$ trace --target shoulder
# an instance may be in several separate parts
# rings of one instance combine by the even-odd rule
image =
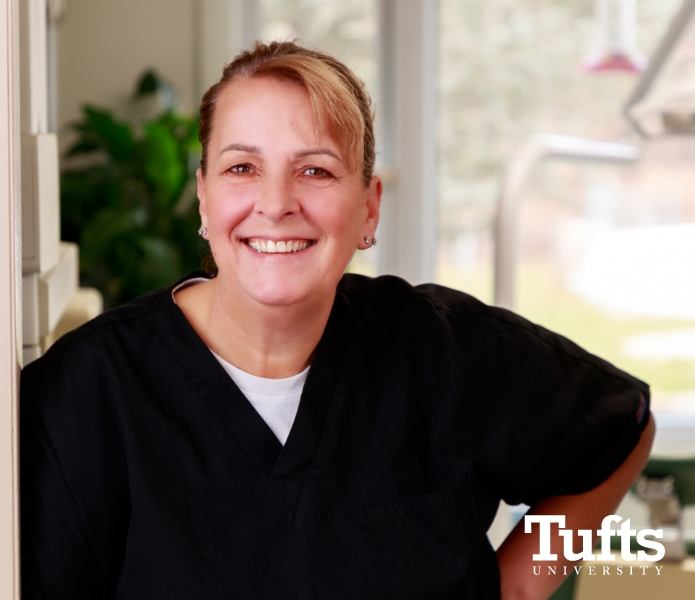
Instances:
[[[445,335],[455,347],[466,354],[475,353],[478,360],[500,366],[508,363],[512,369],[550,369],[552,365],[586,364],[609,377],[626,378],[636,383],[643,384],[606,361],[594,355],[567,338],[506,309],[489,305],[465,292],[432,283],[413,286],[403,279],[393,276],[369,277],[347,273],[341,282],[340,289],[357,312],[381,324],[391,323],[395,326],[404,326],[420,335],[435,336]]]
[[[446,323],[453,328],[464,328],[470,333],[482,329],[488,333],[526,334],[534,336],[542,335],[535,325],[510,311],[488,305],[468,293],[433,283],[427,283],[414,286],[399,277],[388,275],[373,278],[361,275],[346,274],[341,281],[339,289],[354,310],[362,315],[383,317],[388,315],[409,319],[414,326],[418,323],[414,319],[432,318]]]
[[[162,372],[168,363],[162,350],[161,331],[163,324],[172,317],[170,289],[162,289],[150,293],[125,304],[108,310],[82,326],[63,336],[40,357],[23,368],[20,380],[20,419],[25,435],[36,435],[42,431],[52,439],[51,443],[62,456],[73,456],[76,465],[81,459],[72,455],[72,449],[100,448],[104,447],[119,448],[122,425],[130,410],[142,400],[149,386],[162,379]]]
[[[137,351],[153,333],[153,320],[171,304],[171,287],[151,292],[122,305],[107,310],[95,318],[58,339],[41,357],[25,366],[22,372],[22,387],[41,385],[55,384],[57,380],[66,380],[76,376],[85,379],[94,379],[96,367],[100,364],[111,363],[116,355]]]
[[[505,355],[515,356],[514,346],[524,346],[522,342],[512,344],[520,333],[507,322],[515,316],[489,306],[467,293],[432,283],[414,286],[395,276],[385,276],[373,278],[356,275],[346,275],[340,284],[340,292],[346,299],[357,322],[363,326],[373,345],[379,348],[389,348],[389,356],[394,352],[419,355],[422,365],[434,361],[441,365],[465,362],[480,364],[500,364]]]
[[[431,283],[414,286],[401,278],[391,275],[375,277],[353,274],[346,274],[340,282],[339,290],[355,308],[366,311],[392,310],[396,309],[437,313],[485,311],[488,307],[483,303],[467,293]]]

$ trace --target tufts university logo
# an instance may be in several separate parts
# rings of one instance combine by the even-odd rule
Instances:
[[[622,563],[639,562],[655,562],[661,560],[665,554],[664,544],[658,541],[664,537],[663,529],[646,529],[636,530],[631,527],[630,519],[624,519],[618,515],[608,515],[603,518],[600,528],[596,531],[585,529],[573,530],[565,528],[566,520],[564,515],[524,515],[524,533],[529,534],[536,532],[538,536],[538,551],[532,555],[533,561],[558,562],[558,553],[552,552],[551,541],[554,534],[558,534],[563,540],[563,556],[566,561],[591,561],[614,562],[620,559]],[[627,566],[617,565],[615,574],[622,575],[624,570],[629,574],[646,574],[649,566]],[[620,551],[618,556],[611,551],[611,539],[616,537],[620,539]],[[632,552],[630,545],[633,537],[642,549]],[[576,537],[581,538],[581,552],[574,551]],[[556,574],[557,567],[547,567],[549,574]],[[603,566],[603,574],[608,575],[612,573],[609,567]],[[540,567],[534,566],[534,574],[538,576],[541,572]],[[661,567],[656,566],[656,574],[661,575]],[[591,565],[588,571],[594,570],[595,575],[596,566]],[[578,573],[581,568],[576,566],[572,569]],[[567,574],[565,565],[563,573]],[[594,535],[597,539],[595,545]]]

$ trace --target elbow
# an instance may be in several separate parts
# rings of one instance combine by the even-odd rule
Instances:
[[[653,415],[650,413],[646,424],[642,432],[638,442],[632,453],[638,455],[641,461],[640,470],[643,468],[647,461],[653,445],[656,429],[655,421]]]

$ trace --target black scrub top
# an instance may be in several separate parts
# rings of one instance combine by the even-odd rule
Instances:
[[[485,535],[500,501],[531,504],[545,497],[589,491],[611,474],[635,446],[649,415],[648,386],[561,337],[504,310],[487,306],[464,293],[433,285],[413,287],[396,277],[344,276],[325,332],[314,354],[296,418],[284,448],[187,322],[172,298],[172,288],[156,292],[104,314],[58,341],[43,357],[25,367],[21,382],[21,560],[23,599],[211,600],[216,599],[494,599],[500,595],[496,557]]]

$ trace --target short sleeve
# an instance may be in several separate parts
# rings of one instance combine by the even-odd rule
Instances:
[[[636,445],[649,419],[650,395],[648,385],[586,351],[567,339],[506,311],[494,309],[495,331],[488,346],[498,380],[490,390],[488,412],[492,433],[487,437],[488,457],[488,474],[506,502],[532,504],[551,496],[581,493],[592,489],[609,477],[622,463]]]

